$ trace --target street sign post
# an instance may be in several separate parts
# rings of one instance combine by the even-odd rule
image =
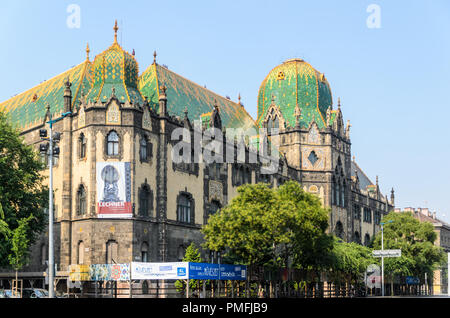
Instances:
[[[374,257],[401,257],[401,250],[399,249],[392,249],[390,250],[374,250],[372,253]]]

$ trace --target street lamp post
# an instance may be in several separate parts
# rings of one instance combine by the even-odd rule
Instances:
[[[383,298],[385,294],[384,277],[384,256],[381,256],[382,268],[382,280],[381,282],[382,294]],[[393,222],[392,220],[388,220],[390,221],[380,223],[381,227],[381,249],[383,252],[384,248],[384,224]]]
[[[54,148],[53,144],[55,140],[59,141],[60,137],[60,133],[55,133],[55,137],[53,134],[53,124],[71,114],[71,112],[67,112],[62,114],[62,116],[58,118],[53,120],[50,112],[49,115],[49,121],[47,122],[49,125],[49,136],[50,137],[46,138],[46,132],[41,134],[42,139],[49,141],[48,153],[49,157],[48,159],[49,163],[49,232],[48,230],[49,236],[48,272],[49,292],[49,298],[54,298],[54,278],[55,274],[54,257],[54,249],[53,226],[54,213],[53,206],[53,164]]]

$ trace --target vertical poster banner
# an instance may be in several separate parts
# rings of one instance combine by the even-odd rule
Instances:
[[[96,166],[97,196],[97,213],[99,218],[132,218],[131,190],[131,177],[130,162],[97,162]]]

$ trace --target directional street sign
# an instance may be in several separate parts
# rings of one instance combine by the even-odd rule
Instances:
[[[374,257],[401,257],[401,250],[399,249],[393,249],[391,250],[374,250],[372,253]]]

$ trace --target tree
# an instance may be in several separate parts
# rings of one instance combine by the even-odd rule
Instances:
[[[27,233],[30,221],[35,218],[32,214],[27,218],[23,218],[18,221],[19,224],[18,227],[11,231],[10,232],[12,248],[11,247],[11,252],[8,256],[9,263],[16,273],[16,288],[15,292],[17,295],[18,279],[18,271],[24,267],[28,263],[29,255],[29,242],[30,240]]]
[[[194,242],[192,242],[188,247],[186,250],[185,255],[182,261],[185,262],[190,262],[201,263],[202,261],[201,255],[199,250],[196,246]],[[182,280],[178,280],[175,282],[175,286],[178,292],[184,292],[186,287],[186,281]],[[189,286],[190,290],[194,290],[194,289],[199,287],[199,281],[197,280],[190,280],[189,282]]]
[[[0,204],[2,208],[4,218],[0,225],[3,228],[7,227],[12,232],[19,227],[21,220],[26,219],[31,215],[35,216],[29,222],[26,231],[26,236],[31,244],[35,242],[38,234],[42,232],[45,227],[46,216],[44,210],[48,203],[48,189],[42,185],[43,177],[40,173],[44,167],[33,148],[25,144],[18,131],[9,124],[5,115],[0,112]],[[11,253],[13,245],[11,239],[12,236],[2,235],[0,238],[0,266],[5,267],[9,267],[8,257]]]
[[[254,185],[246,185],[242,186],[237,189],[239,195],[232,200],[230,204],[224,207],[218,212],[210,216],[207,224],[201,229],[205,237],[205,242],[204,246],[208,249],[214,251],[226,251],[225,257],[230,257],[241,263],[248,265],[262,265],[274,259],[274,245],[283,241],[286,234],[278,230],[279,221],[276,217],[277,210],[275,207],[277,203],[274,193],[266,184],[258,184]]]
[[[385,258],[384,262],[385,266],[385,272],[391,276],[391,280],[395,275],[408,276],[414,276],[423,278],[425,273],[431,278],[434,270],[445,258],[445,254],[441,248],[433,244],[437,237],[433,225],[429,222],[421,222],[415,218],[411,212],[392,212],[383,218],[382,222],[385,222],[384,229],[384,249],[401,249],[401,257],[395,258]],[[374,240],[374,249],[381,249],[381,232],[379,232]]]
[[[290,241],[286,246],[290,251],[293,265],[295,268],[319,270],[329,266],[330,262],[330,253],[333,246],[333,238],[326,233],[329,211],[323,207],[318,197],[303,190],[298,182],[290,181],[284,184],[276,190],[278,215],[275,217],[281,217],[287,221],[283,228],[290,235],[285,239]],[[283,265],[288,266],[287,259]]]
[[[288,181],[277,189],[272,189],[266,184],[245,185],[238,188],[238,196],[233,199],[231,203],[209,218],[208,223],[203,227],[202,231],[205,236],[205,248],[216,251],[226,251],[225,256],[243,264],[250,265],[288,266],[292,261],[295,267],[302,268],[316,267],[325,262],[321,255],[331,247],[331,240],[325,233],[328,223],[328,211],[322,207],[319,199],[313,195],[305,192],[296,181]]]

